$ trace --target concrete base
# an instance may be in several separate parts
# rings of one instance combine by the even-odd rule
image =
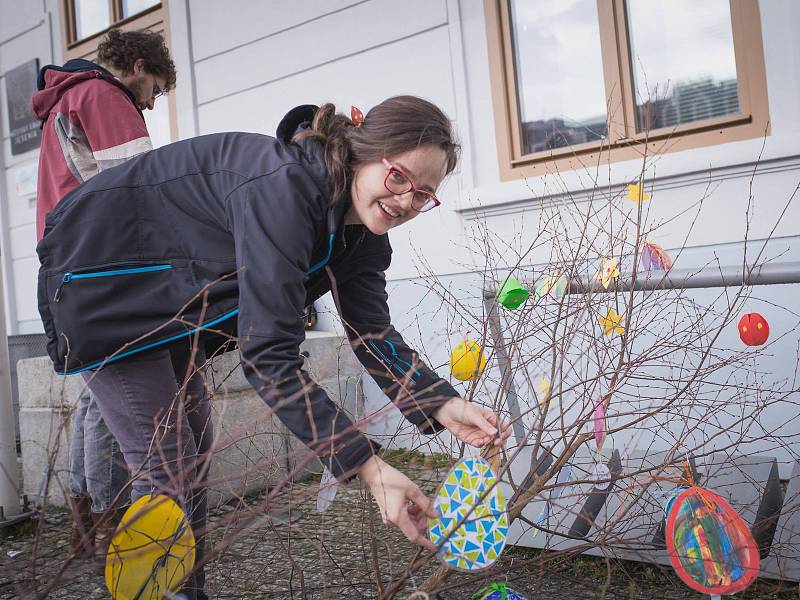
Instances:
[[[207,373],[214,390],[212,404],[216,448],[209,473],[209,500],[212,505],[223,503],[233,498],[274,486],[288,477],[298,481],[322,470],[317,459],[307,462],[308,450],[282,424],[248,383],[239,364],[239,352],[233,351],[214,359]],[[68,495],[68,458],[73,408],[84,386],[81,376],[61,376],[54,373],[48,357],[19,360],[18,367],[20,398],[19,417],[23,472],[23,492],[31,498],[47,499],[47,504],[64,506]],[[361,383],[362,369],[345,339],[336,334],[324,332],[308,332],[306,341],[301,345],[307,371],[353,419],[363,415],[364,404]]]

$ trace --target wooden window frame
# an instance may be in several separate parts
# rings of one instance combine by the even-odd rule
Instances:
[[[769,114],[759,7],[759,0],[730,0],[732,29],[739,95],[740,113],[642,132],[636,132],[636,115],[625,0],[597,0],[604,81],[608,105],[608,139],[569,146],[531,154],[522,154],[521,125],[514,58],[509,0],[484,0],[488,48],[500,176],[503,181],[583,168],[599,163],[638,159],[645,155],[660,154],[761,137],[770,134]]]
[[[89,60],[94,60],[100,40],[110,29],[117,28],[124,30],[139,30],[146,29],[163,32],[168,47],[171,48],[171,40],[168,16],[168,0],[163,0],[159,3],[122,20],[122,0],[108,0],[109,4],[112,23],[106,28],[80,40],[75,40],[75,23],[74,0],[61,0],[62,16],[61,20],[62,34],[64,42],[63,57],[65,62],[71,59],[82,58]],[[177,121],[175,116],[178,112],[174,92],[166,95],[169,110],[170,132],[170,139],[173,141],[178,139]]]

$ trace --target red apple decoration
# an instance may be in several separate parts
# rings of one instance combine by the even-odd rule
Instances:
[[[769,336],[769,327],[765,318],[760,313],[747,313],[742,316],[739,322],[738,327],[740,337],[743,343],[749,346],[759,346],[764,344],[767,340]]]

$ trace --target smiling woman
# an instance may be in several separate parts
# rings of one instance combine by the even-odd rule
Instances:
[[[436,205],[435,191],[456,165],[458,150],[449,120],[436,105],[419,98],[399,95],[371,109],[358,126],[331,105],[295,107],[278,125],[277,138],[247,133],[211,134],[164,146],[100,174],[63,201],[50,215],[40,247],[40,310],[49,340],[48,350],[58,373],[82,373],[132,471],[144,474],[133,481],[133,500],[157,490],[183,503],[197,539],[198,561],[202,564],[206,506],[204,477],[212,450],[211,410],[204,379],[205,357],[219,342],[220,333],[237,337],[245,376],[283,423],[342,481],[358,476],[368,484],[385,522],[397,526],[410,541],[433,549],[423,532],[432,503],[411,480],[376,455],[378,445],[367,438],[303,370],[299,347],[304,338],[303,307],[332,288],[345,329],[358,359],[407,419],[427,435],[447,428],[457,439],[477,447],[503,444],[505,427],[493,412],[463,400],[451,385],[420,360],[391,323],[385,277],[392,253],[386,232]],[[201,567],[187,584],[191,598],[204,598]],[[140,255],[131,265],[130,248],[136,246]],[[184,465],[179,478],[172,471],[174,464]],[[175,422],[161,423],[158,415],[166,415]]]

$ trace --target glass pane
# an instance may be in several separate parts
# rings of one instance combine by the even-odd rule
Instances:
[[[170,135],[170,129],[169,100],[167,96],[156,99],[153,110],[143,110],[148,131],[154,148],[162,146],[171,142]]]
[[[522,152],[526,154],[577,144],[605,139],[607,135],[607,107],[600,44],[600,38],[596,0],[511,0],[510,4],[521,124]]]
[[[125,18],[138,13],[148,8],[160,4],[160,0],[122,0],[122,17]]]
[[[627,0],[628,24],[636,99],[637,131],[661,128],[740,112],[729,0],[671,0],[667,2],[654,2],[650,0]]]
[[[92,35],[109,27],[111,23],[111,19],[108,0],[74,0],[75,15],[76,37],[77,40],[83,39]]]

